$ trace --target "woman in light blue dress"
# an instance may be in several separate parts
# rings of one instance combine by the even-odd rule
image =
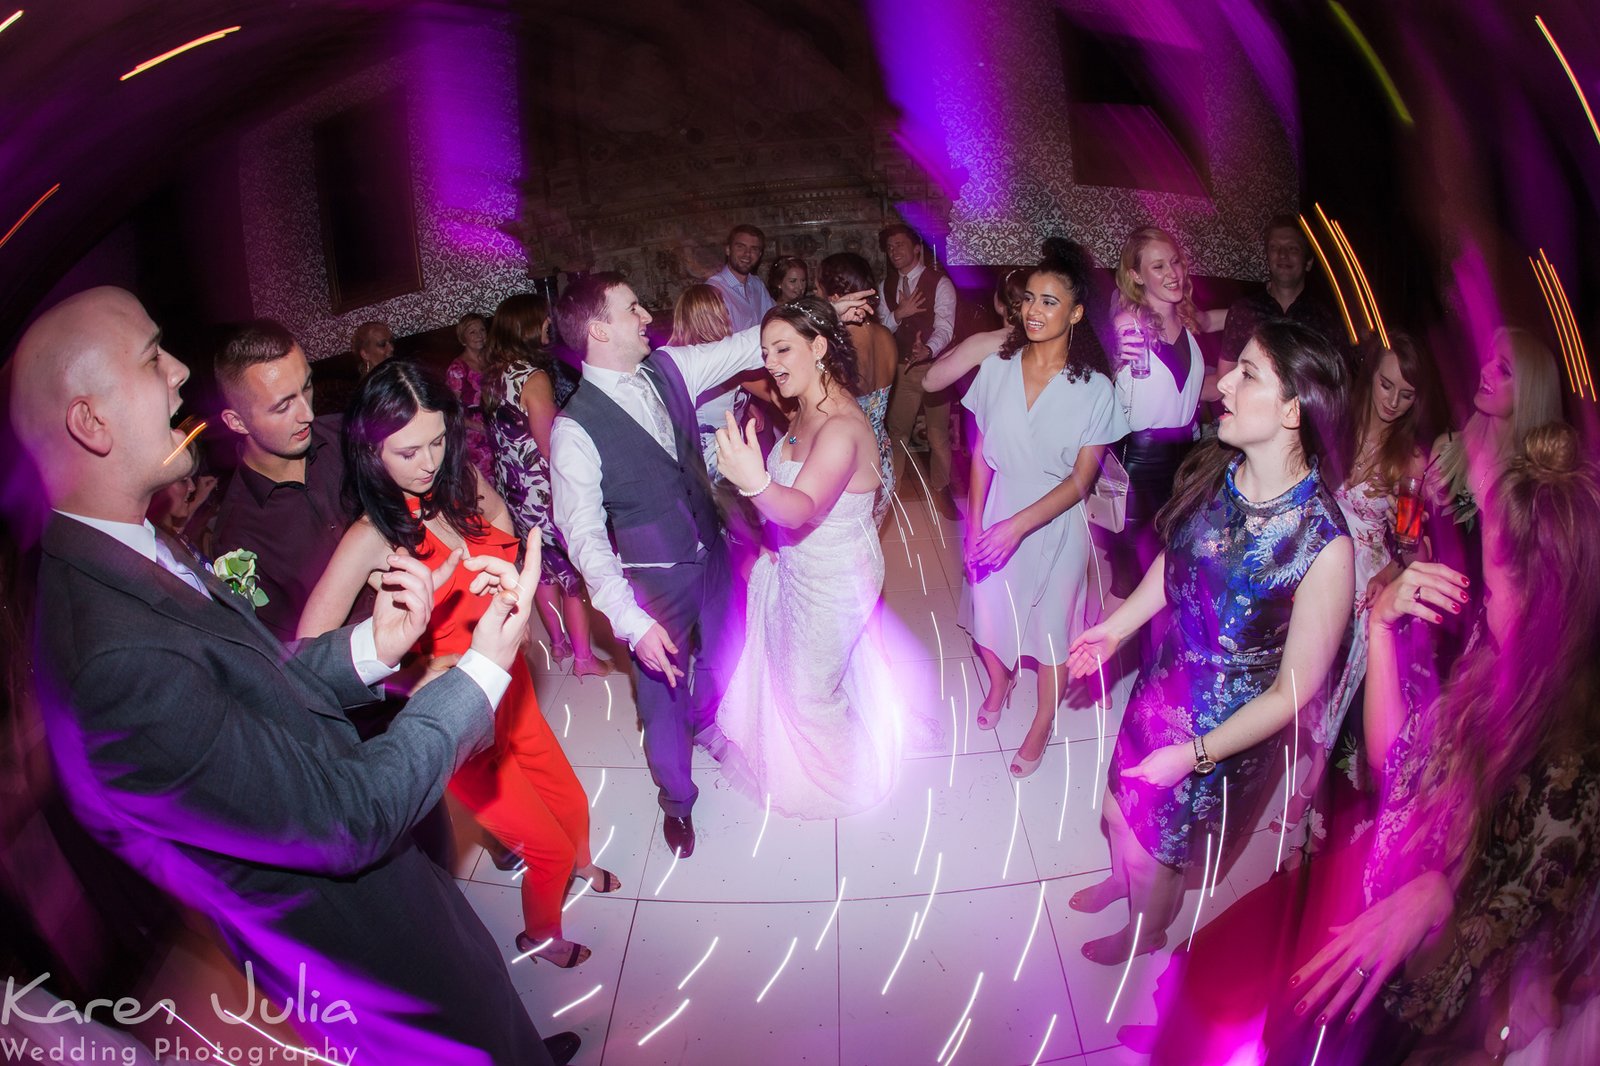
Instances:
[[[1014,776],[1024,777],[1036,770],[1049,737],[1058,699],[1067,689],[1066,658],[1071,641],[1085,628],[1090,540],[1082,503],[1094,483],[1105,447],[1127,433],[1127,426],[1114,392],[1107,358],[1083,323],[1088,285],[1088,257],[1079,247],[1063,242],[1027,277],[1017,324],[995,359],[985,360],[962,402],[972,413],[978,431],[973,446],[965,556],[967,575],[959,619],[972,637],[988,675],[989,688],[976,719],[980,729],[994,729],[1024,656],[1038,664],[1038,711],[1010,766]]]

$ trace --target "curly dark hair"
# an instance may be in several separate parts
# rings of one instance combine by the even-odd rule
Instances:
[[[406,548],[425,558],[423,521],[440,514],[464,539],[483,535],[486,526],[479,503],[477,477],[465,454],[463,413],[458,399],[441,378],[412,361],[391,359],[379,365],[364,379],[345,416],[342,433],[345,501],[354,510],[366,515],[388,543]],[[421,500],[420,515],[411,512],[404,491],[396,485],[381,462],[383,443],[423,411],[442,413],[447,431],[444,459],[429,492]]]
[[[842,386],[848,395],[853,396],[860,391],[858,356],[850,339],[830,303],[816,296],[805,296],[793,302],[775,306],[766,312],[761,323],[763,330],[768,323],[780,320],[788,324],[808,342],[820,336],[826,339],[827,347],[822,357],[825,394],[830,380]]]
[[[1084,308],[1084,315],[1071,337],[1066,364],[1062,371],[1070,381],[1087,380],[1094,373],[1099,373],[1110,379],[1115,379],[1111,363],[1089,323],[1090,308],[1094,302],[1090,299],[1090,270],[1092,262],[1088,252],[1079,245],[1064,238],[1049,238],[1044,243],[1041,261],[1022,280],[1024,289],[1039,275],[1052,276],[1067,286],[1074,302]],[[1019,353],[1028,342],[1020,312],[1010,317],[1010,331],[998,354],[1003,359],[1010,359]]]

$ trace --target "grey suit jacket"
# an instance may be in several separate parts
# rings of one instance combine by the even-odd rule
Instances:
[[[45,532],[38,590],[41,699],[54,755],[69,803],[92,832],[160,886],[214,919],[277,1012],[290,997],[299,1001],[302,1030],[378,1062],[549,1062],[548,1057],[510,982],[500,951],[454,884],[410,842],[414,823],[439,800],[448,775],[493,738],[493,710],[470,677],[453,670],[420,691],[384,734],[362,743],[343,711],[376,698],[353,669],[347,629],[286,648],[258,622],[248,604],[207,573],[210,600],[110,536],[55,514]],[[313,1017],[311,998],[332,1018]],[[341,999],[349,1012],[327,1009]]]

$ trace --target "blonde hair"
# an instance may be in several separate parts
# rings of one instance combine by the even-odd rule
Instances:
[[[688,286],[678,297],[673,310],[673,327],[668,345],[691,345],[711,342],[725,338],[733,332],[726,305],[718,291],[710,285],[701,283]]]
[[[1157,227],[1147,226],[1136,230],[1124,241],[1116,272],[1117,295],[1113,312],[1121,311],[1131,315],[1147,334],[1158,332],[1162,323],[1156,322],[1150,308],[1145,300],[1145,287],[1134,279],[1141,266],[1146,247],[1157,242],[1164,243],[1172,248],[1176,259],[1187,267],[1188,261],[1177,241],[1167,232]],[[1192,332],[1199,333],[1196,308],[1192,294],[1192,282],[1186,268],[1181,298],[1176,309],[1179,322]]]
[[[1491,342],[1491,351],[1505,340],[1511,355],[1513,398],[1511,446],[1513,456],[1521,453],[1528,435],[1534,428],[1562,420],[1559,377],[1555,359],[1549,348],[1530,332],[1517,327],[1501,327],[1494,332]],[[1465,431],[1454,435],[1440,450],[1438,457],[1439,474],[1450,499],[1469,491],[1466,436]],[[1468,419],[1468,427],[1480,422],[1486,417],[1475,411]]]

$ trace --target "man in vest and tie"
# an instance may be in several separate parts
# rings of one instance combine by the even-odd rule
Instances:
[[[894,334],[899,358],[885,429],[896,447],[896,470],[905,456],[903,442],[909,441],[918,411],[924,413],[929,450],[928,486],[936,509],[950,522],[959,518],[951,493],[950,398],[946,392],[926,393],[922,383],[932,363],[952,340],[957,302],[956,289],[947,274],[925,262],[925,244],[914,230],[901,223],[883,228],[878,239],[889,263],[879,302],[879,319]]]
[[[574,281],[556,302],[555,318],[563,339],[584,358],[582,383],[555,421],[551,440],[552,514],[572,560],[586,580],[593,602],[631,649],[646,759],[658,789],[666,846],[680,858],[693,853],[695,838],[691,812],[699,792],[690,773],[695,741],[716,750],[715,713],[743,641],[732,571],[699,443],[693,398],[725,380],[763,366],[759,324],[710,344],[652,349],[646,328],[653,319],[620,273],[602,272]],[[870,291],[843,296],[834,306],[841,316],[861,320]]]

